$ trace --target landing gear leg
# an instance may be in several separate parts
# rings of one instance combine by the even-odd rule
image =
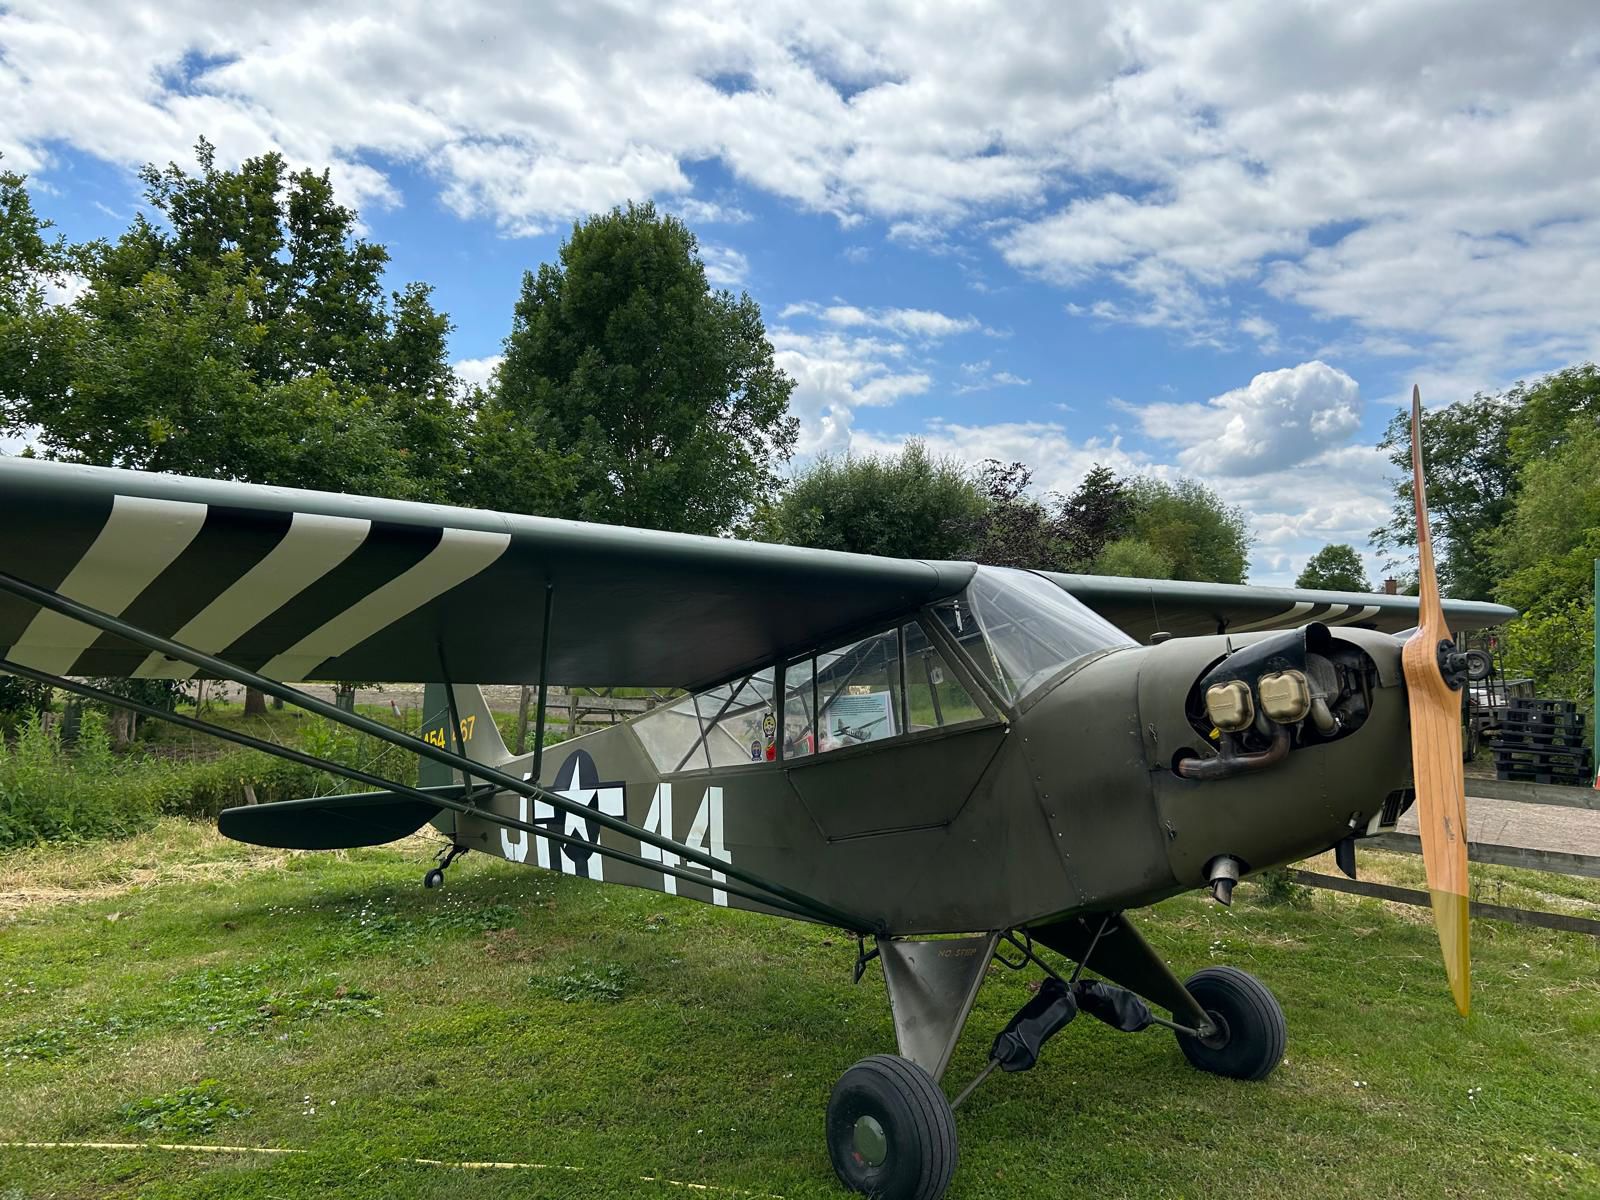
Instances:
[[[880,957],[894,1018],[899,1055],[873,1055],[848,1069],[834,1088],[827,1107],[826,1136],[830,1159],[841,1182],[849,1189],[885,1200],[938,1200],[949,1186],[959,1154],[953,1112],[939,1082],[972,1006],[999,936],[994,932],[983,936],[925,941],[881,938],[873,952],[858,951],[856,981],[872,957]]]
[[[439,852],[436,866],[432,868],[425,874],[423,882],[425,889],[435,889],[443,886],[445,870],[459,857],[467,852],[468,847],[456,845],[452,845]]]

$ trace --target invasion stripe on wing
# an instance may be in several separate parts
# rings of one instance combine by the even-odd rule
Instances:
[[[200,531],[208,509],[204,504],[117,495],[102,531],[56,590],[63,595],[117,617],[183,552]],[[65,675],[79,656],[101,635],[97,628],[52,612],[40,611],[8,653],[13,660],[42,671]]]
[[[1356,612],[1325,622],[1332,625],[1345,625],[1368,619],[1380,612],[1380,606],[1376,605],[1360,606]]]
[[[209,653],[217,654],[348,558],[365,540],[372,526],[368,520],[296,512],[288,531],[276,547],[173,635],[173,640]],[[194,666],[153,652],[135,672],[135,677],[189,679],[195,672]]]
[[[1311,610],[1314,606],[1309,602],[1297,602],[1288,609],[1268,617],[1236,625],[1230,625],[1227,629],[1227,633],[1236,633],[1280,626],[1285,623],[1291,623],[1298,617]]]
[[[416,564],[319,627],[265,664],[259,673],[286,682],[306,679],[320,664],[345,653],[374,634],[490,566],[506,551],[511,535],[446,527],[437,546]]]

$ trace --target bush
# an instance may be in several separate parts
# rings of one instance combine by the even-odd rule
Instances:
[[[1300,906],[1309,902],[1312,893],[1310,888],[1294,880],[1290,869],[1285,867],[1272,867],[1259,872],[1250,877],[1250,881],[1256,886],[1260,903],[1267,905],[1279,905]]]
[[[1500,654],[1502,667],[1508,677],[1527,677],[1533,679],[1538,696],[1575,700],[1587,715],[1591,741],[1595,737],[1594,655],[1595,608],[1592,601],[1567,603],[1541,613],[1523,615],[1506,625]]]
[[[48,726],[38,714],[20,726],[15,741],[0,750],[0,846],[64,837],[118,836],[129,833],[147,823],[154,814],[146,796],[124,796],[117,762],[111,750],[103,714],[91,711],[83,713],[75,753],[68,753],[61,744],[59,727]]]
[[[104,716],[95,708],[85,708],[75,748],[63,747],[58,727],[49,727],[37,716],[21,726],[13,743],[0,742],[0,847],[55,840],[126,836],[146,826],[159,814],[214,819],[222,809],[242,803],[248,786],[259,803],[363,789],[339,777],[254,750],[233,749],[213,759],[181,762],[140,754],[119,757],[111,748]],[[300,749],[344,765],[357,767],[407,785],[416,781],[416,757],[324,719],[308,720],[299,737]]]

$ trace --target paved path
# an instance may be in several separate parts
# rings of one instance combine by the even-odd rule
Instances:
[[[1468,781],[1468,841],[1600,856],[1600,811],[1537,805],[1509,801],[1472,797],[1470,777]],[[1414,806],[1399,822],[1399,832],[1415,834],[1418,830],[1416,810]]]

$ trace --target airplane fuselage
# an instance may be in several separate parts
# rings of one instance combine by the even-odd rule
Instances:
[[[1330,741],[1294,746],[1282,760],[1225,778],[1185,779],[1174,764],[1211,755],[1214,741],[1194,721],[1195,682],[1220,659],[1274,635],[1186,638],[1089,654],[1012,705],[990,695],[994,717],[791,759],[782,755],[717,767],[661,772],[631,721],[549,747],[539,782],[571,799],[701,849],[875,922],[897,935],[1019,927],[1073,913],[1114,911],[1141,906],[1207,883],[1207,865],[1226,854],[1253,871],[1322,851],[1368,826],[1409,778],[1408,722],[1396,639],[1370,630],[1338,630],[1339,652],[1368,664],[1359,726]],[[470,817],[444,812],[436,823],[459,845],[530,865],[749,909],[763,906],[719,890],[709,871],[703,886]],[[531,799],[500,793],[488,805],[499,813],[657,860],[662,852]],[[532,755],[502,768],[526,777]]]

